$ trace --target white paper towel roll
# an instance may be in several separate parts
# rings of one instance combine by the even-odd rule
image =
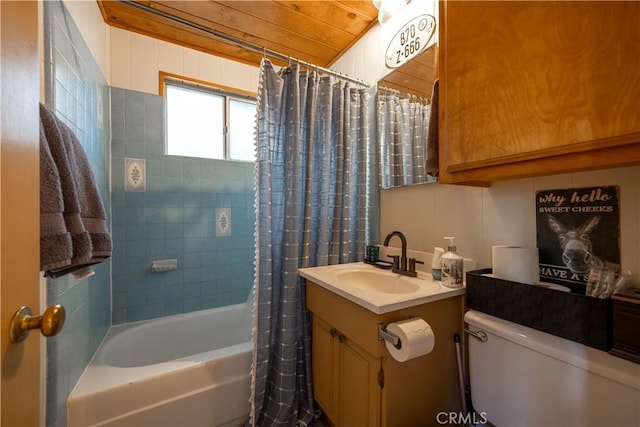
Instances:
[[[538,255],[538,248],[534,247],[500,246],[492,246],[492,263],[493,275],[498,278],[506,280],[529,284],[535,284],[539,282]]]
[[[387,332],[397,335],[400,339],[400,348],[396,348],[392,343],[386,341],[386,347],[392,357],[399,362],[403,362],[429,353],[433,350],[435,343],[435,337],[429,324],[421,318],[412,318],[407,320],[391,323],[386,327]]]

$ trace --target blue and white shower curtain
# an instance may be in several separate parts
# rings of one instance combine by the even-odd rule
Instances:
[[[381,159],[381,186],[385,188],[429,182],[437,182],[436,178],[427,175],[426,169],[427,141],[431,106],[425,101],[412,96],[404,95],[383,88],[378,94],[378,108],[379,124],[378,128]]]
[[[269,60],[263,59],[258,97],[256,178],[257,182],[257,210],[256,241],[257,251],[254,320],[254,357],[252,369],[252,405],[251,424],[256,427],[304,425],[312,420],[314,412],[311,365],[311,333],[310,314],[305,307],[305,285],[298,275],[298,268],[357,261],[363,258],[365,246],[368,242],[378,243],[378,166],[375,130],[375,88],[357,89],[336,78],[311,72],[303,72],[295,65],[277,72]]]

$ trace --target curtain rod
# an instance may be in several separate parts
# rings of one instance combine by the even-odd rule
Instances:
[[[139,9],[198,31],[206,33],[208,36],[221,41],[231,43],[246,49],[286,62],[294,62],[309,69],[314,69],[319,72],[331,75],[365,87],[371,86],[370,84],[362,80],[348,76],[336,71],[319,66],[315,64],[286,55],[279,52],[268,49],[217,31],[179,17],[173,16],[149,6],[130,0],[116,0],[119,2]]]

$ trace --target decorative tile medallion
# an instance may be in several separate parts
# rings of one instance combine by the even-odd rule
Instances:
[[[125,158],[125,191],[130,192],[146,192],[146,170],[145,159],[139,159]]]
[[[231,236],[231,208],[216,208],[215,212],[216,220],[216,236],[219,237]]]

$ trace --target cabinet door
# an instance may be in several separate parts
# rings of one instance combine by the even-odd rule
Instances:
[[[312,359],[312,363],[314,387],[314,398],[328,417],[332,420],[337,420],[336,408],[338,407],[338,395],[337,390],[338,370],[336,361],[338,356],[337,331],[330,325],[314,315],[313,320],[312,349],[313,347]]]
[[[601,1],[508,1],[504,2],[448,1],[441,10],[440,91],[441,114],[440,165],[442,182],[483,181],[633,164],[640,162],[640,2],[628,1],[617,2]]]
[[[340,335],[339,380],[339,391],[340,399],[339,410],[340,414],[339,419],[340,426],[351,427],[367,427],[378,426],[380,421],[380,387],[378,383],[378,374],[380,367],[380,359],[372,356],[363,350],[349,338]]]

